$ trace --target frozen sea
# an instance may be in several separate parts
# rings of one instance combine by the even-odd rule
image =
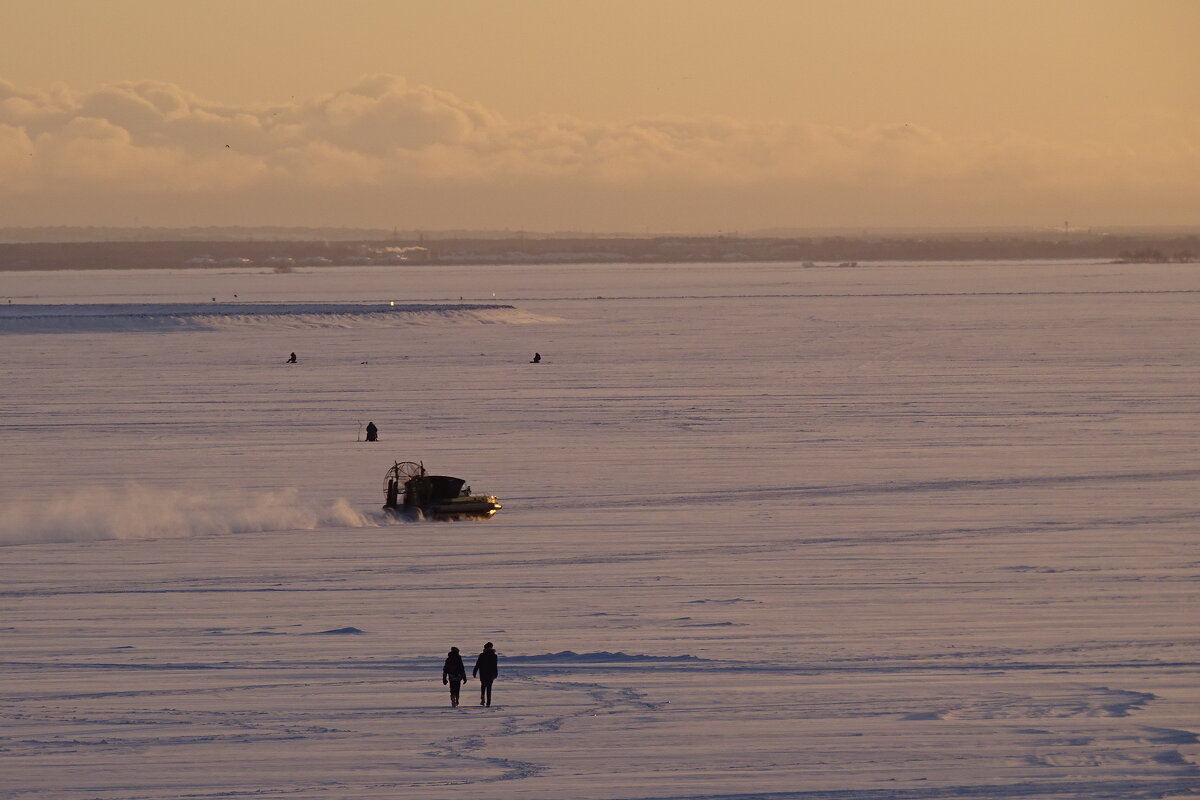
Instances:
[[[804,268],[794,264],[326,268],[280,274],[252,270],[0,272],[0,797],[27,800],[494,798],[629,800],[918,800],[922,798],[1173,798],[1200,795],[1200,322],[1198,266],[1007,262]],[[394,460],[416,460],[501,498],[505,508],[489,522],[389,523],[380,517],[384,473]],[[479,708],[475,681],[465,684],[463,707],[450,708],[439,670],[451,644],[471,662],[488,639],[501,653],[493,706]],[[368,419],[379,425],[381,442],[357,441]]]

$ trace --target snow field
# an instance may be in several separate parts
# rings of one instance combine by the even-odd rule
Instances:
[[[374,797],[667,798],[829,800],[1173,797],[1197,792],[1197,555],[1197,272],[1176,266],[1010,263],[805,269],[789,265],[328,269],[285,275],[198,272],[6,274],[1,285],[17,306],[104,303],[157,320],[140,326],[4,328],[0,493],[0,796],[17,798]],[[383,474],[393,460],[415,459],[501,497],[506,507],[488,523],[392,524],[379,517]],[[452,710],[438,676],[450,644],[468,661],[487,639],[502,653],[493,708],[479,709],[474,680]],[[345,304],[458,302],[514,306],[501,317],[426,314],[387,322],[345,312]],[[283,315],[228,312],[195,331],[158,323],[188,304],[244,302],[292,309]],[[381,443],[354,441],[368,418],[380,426]]]

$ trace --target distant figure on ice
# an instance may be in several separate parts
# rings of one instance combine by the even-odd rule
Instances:
[[[490,706],[491,702],[492,684],[498,674],[497,655],[491,642],[487,642],[484,646],[484,650],[478,656],[472,675],[479,678],[481,686],[481,696],[480,705]]]
[[[541,359],[541,353],[535,352],[534,356],[530,363],[540,363]]]
[[[460,684],[466,681],[465,668],[457,647],[451,647],[443,666],[443,685],[449,685],[451,702],[452,707],[457,707],[459,703],[460,691]]]
[[[366,429],[366,442],[374,442],[378,440],[378,430],[373,422],[368,422]]]
[[[297,363],[297,356],[295,352],[291,352],[289,357],[286,362],[290,364],[293,363]]]

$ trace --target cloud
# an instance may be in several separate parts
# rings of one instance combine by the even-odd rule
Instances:
[[[1025,224],[1046,219],[1091,217],[1099,222],[1143,223],[1194,220],[1200,204],[1200,148],[1196,130],[1152,130],[1124,145],[1050,141],[1006,131],[990,139],[956,137],[912,123],[884,123],[855,129],[838,126],[670,116],[599,122],[558,115],[511,121],[475,102],[392,75],[375,75],[329,95],[277,105],[233,106],[201,99],[172,84],[150,81],[124,82],[81,93],[62,86],[30,91],[0,81],[0,199],[16,224],[266,224],[401,224],[414,227],[491,227],[695,230],[763,225]]]
[[[85,116],[74,116],[58,129],[40,134],[33,141],[35,172],[27,180],[35,181],[34,192],[40,184],[61,191],[105,191],[145,193],[180,192],[207,192],[215,190],[234,190],[254,183],[265,167],[259,161],[234,153],[223,155],[189,152],[179,145],[137,144],[130,130],[104,118]]]
[[[364,79],[353,87],[296,108],[293,117],[307,136],[360,152],[382,155],[393,151],[439,145],[463,145],[500,121],[477,104],[466,103],[449,93],[421,86],[411,87],[401,77],[381,75]]]
[[[26,182],[34,170],[32,162],[35,146],[23,128],[0,122],[0,186],[14,187]]]

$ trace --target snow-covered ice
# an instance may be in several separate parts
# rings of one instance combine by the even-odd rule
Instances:
[[[0,273],[0,644],[0,796],[25,800],[236,798],[672,798],[806,800],[1185,797],[1200,793],[1200,636],[1197,598],[1200,467],[1200,271],[1194,266],[1016,262],[808,268],[788,264],[333,268],[278,274],[242,270]],[[380,513],[383,475],[393,460],[416,460],[502,498],[504,510],[487,523],[389,523]],[[502,656],[493,707],[479,708],[473,680],[453,710],[439,675],[448,646],[460,646],[467,664],[489,639]],[[380,426],[380,443],[357,441],[368,419]]]

